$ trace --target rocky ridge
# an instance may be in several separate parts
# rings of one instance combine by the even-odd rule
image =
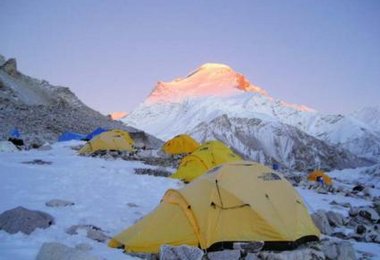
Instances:
[[[0,139],[7,139],[9,131],[15,127],[20,130],[24,139],[28,143],[42,144],[45,142],[55,142],[60,134],[66,131],[70,131],[85,134],[90,132],[99,127],[124,129],[134,134],[138,140],[148,142],[153,146],[160,146],[163,142],[135,128],[126,126],[122,122],[110,120],[105,116],[87,106],[80,100],[67,87],[53,86],[49,82],[32,78],[23,74],[17,70],[17,63],[15,59],[10,59],[6,61],[1,55],[0,60],[0,121],[2,122],[0,126]]]

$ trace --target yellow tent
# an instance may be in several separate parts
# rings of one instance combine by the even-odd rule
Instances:
[[[202,145],[196,150],[192,153],[182,159],[176,173],[175,173],[170,177],[180,179],[186,182],[189,182],[205,173],[210,169],[214,167],[223,163],[230,162],[238,161],[243,160],[237,155],[223,143],[219,141],[210,141]]]
[[[100,134],[96,136],[88,142],[85,146],[80,149],[79,154],[90,154],[97,151],[104,150],[110,150],[129,151],[133,150],[133,146],[134,142],[130,136],[128,132],[122,130],[114,129]]]
[[[213,169],[190,184],[179,190],[168,189],[158,207],[137,223],[114,237],[108,245],[112,247],[122,247],[128,252],[136,252],[157,253],[161,245],[166,244],[176,246],[184,244],[195,246],[205,249],[218,242],[234,242],[264,241],[271,245],[283,245],[294,246],[306,241],[317,240],[320,234],[313,222],[302,199],[290,183],[280,174],[263,165],[252,162],[243,161],[224,164]]]
[[[190,153],[197,149],[200,145],[199,143],[190,136],[185,134],[181,134],[176,136],[168,141],[163,145],[162,150],[166,153],[170,155],[172,155]]]
[[[324,183],[327,185],[332,185],[332,181],[330,177],[326,175],[324,171],[318,169],[313,171],[309,174],[308,179],[310,181],[316,181],[319,179],[317,178],[322,178]]]

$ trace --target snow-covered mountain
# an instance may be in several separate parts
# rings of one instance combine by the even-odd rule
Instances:
[[[274,128],[278,128],[279,123],[290,125],[302,131],[308,136],[312,136],[329,145],[334,145],[341,151],[345,149],[358,156],[367,158],[372,160],[380,156],[380,137],[373,127],[351,116],[333,115],[324,115],[304,105],[292,104],[272,97],[263,89],[250,83],[242,74],[234,72],[230,67],[220,64],[205,64],[184,78],[177,79],[171,82],[159,82],[147,99],[128,115],[124,122],[132,126],[138,126],[142,129],[164,139],[168,139],[180,133],[186,133],[199,132],[199,124],[211,128],[207,131],[212,131],[214,125],[209,123],[215,118],[225,115],[230,118],[240,118],[242,122],[246,119],[255,119],[274,124]],[[226,142],[231,145],[236,141],[231,139]],[[284,133],[284,138],[294,138]],[[336,152],[334,156],[339,156],[341,152]],[[248,139],[242,143],[249,143]],[[346,153],[346,158],[351,157]]]
[[[355,111],[354,112],[350,114],[350,116],[362,122],[364,122],[369,126],[380,135],[380,106],[373,106],[371,107],[365,107]]]
[[[267,165],[274,163],[278,163],[288,168],[294,169],[305,172],[319,167],[324,169],[339,168],[341,169],[354,167],[361,164],[364,165],[368,162],[358,158],[345,150],[329,144],[309,135],[293,126],[276,121],[271,121],[254,118],[249,119],[245,118],[229,118],[226,114],[207,122],[201,123],[190,132],[191,135],[202,142],[208,140],[217,139],[229,144],[234,151],[246,157]]]
[[[32,78],[23,74],[17,70],[17,64],[15,59],[10,59],[6,61],[0,54],[0,140],[7,139],[9,131],[15,127],[19,128],[23,137],[27,144],[41,144],[45,142],[55,142],[60,134],[66,131],[71,131],[86,134],[98,127],[109,128],[122,128],[134,133],[137,139],[142,139],[154,146],[159,146],[163,142],[153,137],[146,135],[141,131],[131,127],[127,127],[121,122],[110,120],[105,116],[85,105],[69,88],[54,86],[45,81]]]

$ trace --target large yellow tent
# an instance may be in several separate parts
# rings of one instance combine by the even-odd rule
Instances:
[[[100,134],[91,139],[85,146],[80,149],[79,154],[90,154],[97,151],[104,150],[132,151],[134,142],[130,136],[128,132],[121,130],[115,129],[113,130],[107,131]]]
[[[220,141],[209,141],[202,145],[196,150],[182,159],[177,171],[170,177],[180,179],[186,182],[189,182],[205,173],[210,169],[214,167],[223,163],[230,162],[238,161],[243,160],[238,156],[233,151]]]
[[[190,153],[197,149],[200,145],[199,143],[190,136],[185,134],[181,134],[176,136],[168,141],[163,145],[162,150],[169,155],[184,154]]]
[[[326,175],[324,171],[318,169],[313,171],[309,174],[308,179],[310,181],[316,181],[319,179],[317,178],[322,178],[323,182],[327,185],[332,185],[332,181],[330,177]]]
[[[165,194],[158,207],[137,223],[114,237],[108,245],[112,247],[122,247],[128,252],[136,252],[157,253],[161,245],[166,244],[176,246],[184,244],[205,249],[218,242],[239,242],[262,241],[277,245],[284,242],[290,247],[306,241],[317,240],[320,234],[313,222],[302,199],[290,183],[280,174],[263,165],[252,162],[242,161],[224,164],[213,169],[183,188],[178,190],[169,189]]]

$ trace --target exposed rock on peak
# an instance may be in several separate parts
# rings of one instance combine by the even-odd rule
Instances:
[[[5,57],[0,54],[0,66],[2,66],[6,61]]]
[[[6,61],[6,62],[2,64],[0,68],[1,69],[7,73],[11,76],[17,76],[18,71],[17,70],[17,63],[16,59],[12,58],[11,58]],[[0,63],[1,65],[1,60],[0,59]]]

